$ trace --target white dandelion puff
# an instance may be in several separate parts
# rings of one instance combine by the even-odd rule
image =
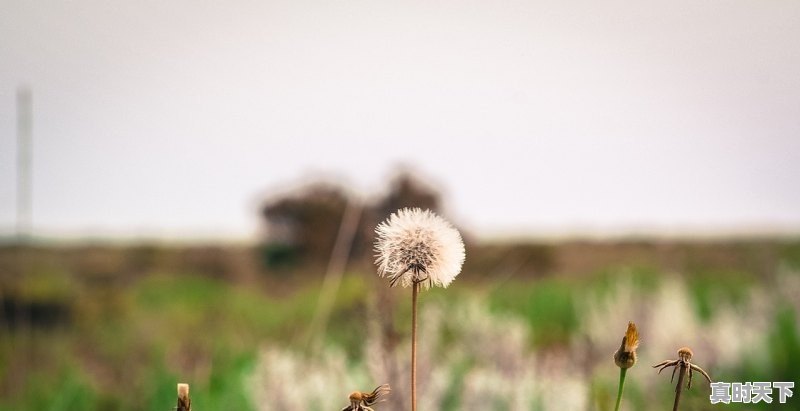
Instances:
[[[379,275],[390,279],[391,287],[399,283],[405,287],[412,286],[412,310],[411,379],[410,390],[412,411],[416,411],[417,317],[418,295],[421,287],[429,288],[434,285],[446,287],[454,280],[461,270],[465,257],[464,245],[460,234],[450,223],[428,210],[404,208],[391,215],[388,219],[376,227],[377,238],[375,248]]]
[[[404,288],[419,282],[429,289],[432,285],[447,287],[460,272],[465,258],[465,249],[461,235],[451,224],[431,211],[418,208],[405,208],[394,213],[375,229],[377,236],[375,247],[379,276],[390,278],[392,287],[399,282]]]

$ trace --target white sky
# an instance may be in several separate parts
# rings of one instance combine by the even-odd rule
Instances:
[[[338,177],[363,194],[382,190],[398,164],[409,164],[444,190],[448,210],[455,220],[482,235],[551,233],[563,231],[616,232],[631,230],[740,230],[756,228],[800,230],[800,1],[591,1],[561,0],[515,2],[261,1],[72,1],[0,0],[0,229],[11,234],[15,217],[15,89],[29,83],[34,92],[34,225],[38,233],[170,236],[215,235],[246,237],[256,231],[256,207],[261,194],[315,174]]]

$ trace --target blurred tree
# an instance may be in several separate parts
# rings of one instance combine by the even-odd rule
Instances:
[[[266,222],[267,237],[264,249],[264,256],[267,266],[273,268],[292,265],[299,261],[324,262],[331,252],[348,199],[340,188],[325,184],[315,184],[304,189],[292,196],[283,197],[269,202],[262,209],[262,215]]]
[[[290,267],[299,264],[328,262],[348,201],[353,201],[342,188],[328,184],[313,184],[295,193],[268,201],[262,210],[266,228],[266,237],[263,249],[264,261],[268,268]],[[386,196],[364,206],[357,233],[351,248],[351,258],[371,257],[375,226],[398,208],[409,207],[428,208],[435,211],[439,210],[439,194],[405,171],[392,180]]]
[[[434,190],[425,184],[422,179],[404,171],[391,180],[387,194],[383,197],[376,200],[372,205],[365,207],[364,214],[359,229],[357,240],[353,246],[353,256],[366,256],[372,257],[372,252],[375,227],[392,213],[404,207],[417,207],[427,209],[440,213],[440,195]]]
[[[403,172],[396,177],[390,184],[390,189],[386,197],[378,201],[373,210],[380,221],[390,214],[401,208],[408,207],[417,207],[434,211],[439,213],[440,199],[439,194],[424,185],[419,179],[414,177],[409,173]]]

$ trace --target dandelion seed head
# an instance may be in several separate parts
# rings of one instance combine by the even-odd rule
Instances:
[[[418,208],[404,208],[394,213],[385,221],[378,225],[376,229],[377,238],[375,246],[379,276],[390,278],[393,284],[398,283],[405,287],[412,285],[416,280],[428,289],[431,285],[447,287],[460,272],[465,258],[465,250],[461,235],[451,224],[431,211]]]

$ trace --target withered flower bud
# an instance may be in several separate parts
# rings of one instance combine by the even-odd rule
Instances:
[[[629,322],[625,335],[622,339],[620,347],[614,354],[614,360],[616,365],[621,368],[624,369],[630,368],[635,365],[637,358],[636,353],[639,343],[639,335],[635,323]]]

